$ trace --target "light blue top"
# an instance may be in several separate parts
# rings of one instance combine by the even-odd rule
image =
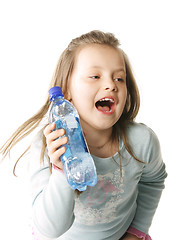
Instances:
[[[63,173],[54,169],[51,175],[50,173],[46,155],[44,165],[40,164],[41,138],[42,135],[38,134],[31,147],[30,156],[31,190],[32,190],[33,220],[36,227],[42,235],[51,238],[57,238],[60,240],[118,240],[126,231],[131,226],[147,234],[150,226],[164,187],[164,180],[167,176],[161,154],[159,142],[154,132],[145,125],[136,123],[131,123],[126,126],[126,134],[135,156],[145,163],[141,163],[132,158],[126,149],[120,138],[120,153],[116,153],[113,157],[105,158],[93,157],[97,169],[98,181],[96,187],[90,187],[77,198],[75,193],[69,186]],[[122,160],[122,177],[120,170],[120,157]]]

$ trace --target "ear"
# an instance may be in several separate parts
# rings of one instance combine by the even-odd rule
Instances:
[[[72,100],[71,94],[69,90],[68,90],[66,94],[65,93],[65,98],[69,101],[71,102]]]

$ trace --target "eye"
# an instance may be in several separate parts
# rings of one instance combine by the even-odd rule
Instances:
[[[94,75],[96,76],[90,76],[90,78],[95,79],[99,79],[101,77]]]
[[[122,78],[115,78],[114,81],[122,82],[126,81]]]

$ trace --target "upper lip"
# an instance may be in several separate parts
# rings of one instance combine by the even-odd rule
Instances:
[[[109,101],[114,104],[115,103],[116,103],[115,97],[111,96],[106,96],[102,98],[97,101],[96,102],[96,103],[100,101],[100,102],[103,101]]]

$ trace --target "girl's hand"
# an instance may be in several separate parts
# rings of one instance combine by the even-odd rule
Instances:
[[[134,235],[133,235],[129,233],[126,233],[128,234],[121,239],[124,240],[142,240],[142,238],[139,238]]]
[[[63,135],[65,134],[65,130],[63,129],[61,129],[53,131],[55,129],[56,125],[55,123],[45,126],[47,127],[44,130],[44,134],[46,138],[47,147],[48,151],[48,154],[50,158],[50,162],[60,169],[63,170],[63,166],[61,160],[60,161],[60,156],[65,153],[66,149],[63,145],[64,145],[68,142],[68,138],[65,136],[64,138]],[[62,138],[59,138],[60,137]]]

